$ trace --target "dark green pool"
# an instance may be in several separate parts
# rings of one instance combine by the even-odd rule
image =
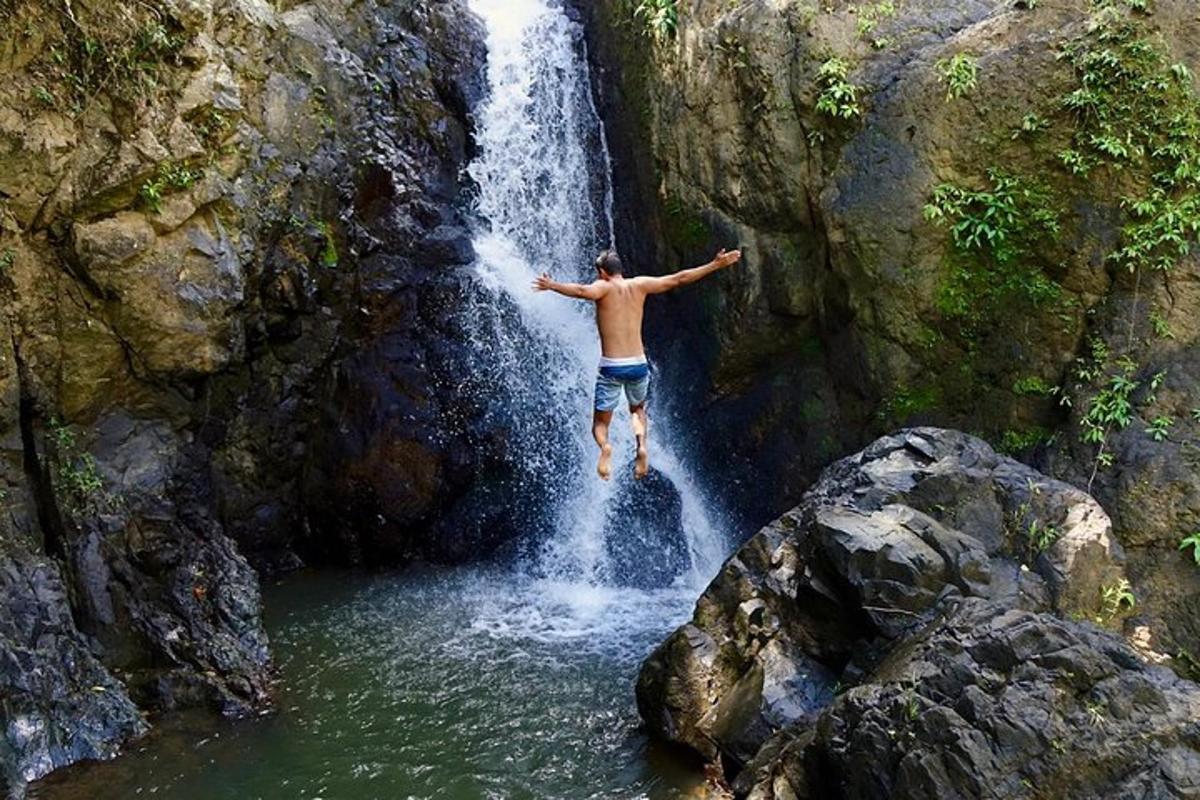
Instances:
[[[650,592],[552,584],[495,572],[463,571],[411,571],[386,577],[346,573],[296,576],[266,590],[267,620],[280,672],[277,714],[257,720],[224,723],[201,716],[168,721],[117,761],[68,770],[33,788],[32,797],[71,799],[158,797],[182,800],[462,798],[674,798],[703,795],[696,774],[650,744],[639,728],[632,687],[641,658],[690,612],[694,589]]]

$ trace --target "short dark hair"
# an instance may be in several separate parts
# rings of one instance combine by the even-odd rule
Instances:
[[[622,263],[616,251],[612,249],[606,249],[600,253],[595,262],[595,267],[611,275],[622,275],[623,268]]]

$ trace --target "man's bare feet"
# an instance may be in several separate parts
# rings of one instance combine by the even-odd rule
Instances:
[[[600,446],[600,456],[597,467],[598,474],[601,479],[606,480],[610,478],[612,470],[611,464],[613,448],[611,444],[607,442]]]
[[[640,480],[648,474],[649,466],[649,457],[647,448],[642,446],[637,449],[637,455],[635,463],[635,469],[634,474],[636,479]]]

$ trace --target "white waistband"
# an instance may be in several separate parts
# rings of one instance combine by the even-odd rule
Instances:
[[[618,367],[642,365],[648,363],[644,354],[639,356],[623,357],[609,358],[611,357],[601,356],[599,364],[600,367]]]

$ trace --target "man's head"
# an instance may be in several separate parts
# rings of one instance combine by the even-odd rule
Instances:
[[[600,253],[595,262],[595,266],[601,278],[606,279],[616,276],[621,276],[623,272],[623,267],[620,259],[616,251],[612,249],[607,249]]]

